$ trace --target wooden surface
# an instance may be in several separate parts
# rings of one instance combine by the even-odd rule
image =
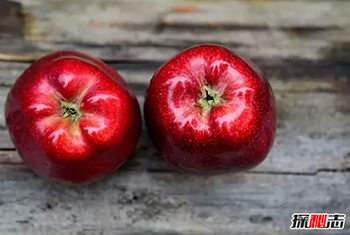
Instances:
[[[22,234],[31,235],[99,235],[140,234],[179,235],[190,234],[207,235],[244,234],[259,235],[292,234],[350,234],[350,221],[342,231],[290,231],[292,214],[297,212],[322,213],[345,213],[350,214],[350,0],[219,0],[215,1],[203,0],[83,0],[20,0],[16,3],[0,0],[0,235]],[[137,94],[142,107],[144,92],[153,73],[166,60],[188,46],[205,42],[222,44],[251,59],[259,66],[270,81],[276,96],[278,112],[278,129],[274,147],[266,160],[259,167],[244,173],[206,177],[184,175],[173,171],[157,154],[144,129],[139,145],[130,161],[113,175],[97,183],[81,187],[68,187],[50,183],[39,178],[23,164],[9,138],[4,120],[3,107],[7,93],[19,75],[34,60],[48,52],[66,49],[78,50],[103,59],[119,72],[131,85]]]

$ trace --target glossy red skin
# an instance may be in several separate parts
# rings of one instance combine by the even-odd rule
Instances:
[[[18,79],[8,95],[5,107],[6,122],[13,142],[20,155],[29,166],[39,175],[61,183],[76,184],[90,183],[110,173],[122,165],[132,153],[139,139],[141,128],[141,118],[139,105],[135,96],[121,76],[110,67],[101,61],[84,54],[72,51],[62,51],[47,55],[31,65]],[[75,125],[70,119],[63,119],[60,100],[75,101],[80,104],[80,111],[84,114]]]
[[[174,167],[187,172],[209,174],[214,174],[228,172],[237,172],[255,167],[265,159],[273,145],[276,127],[276,121],[275,100],[273,92],[267,80],[263,78],[256,67],[251,63],[222,46],[214,45],[200,45],[185,50],[167,62],[154,74],[147,92],[144,108],[145,120],[150,137],[163,158]],[[211,112],[201,116],[198,100],[201,94],[201,88],[203,84],[211,84],[222,91],[222,97],[226,102],[212,108]]]

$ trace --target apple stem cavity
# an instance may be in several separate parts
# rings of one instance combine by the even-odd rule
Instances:
[[[74,103],[70,103],[65,101],[61,101],[62,114],[63,118],[70,118],[73,123],[76,123],[80,118],[83,115],[79,109],[78,105]]]
[[[213,107],[220,104],[220,96],[219,92],[215,91],[214,89],[207,86],[203,86],[202,90],[202,94],[200,97],[198,102],[203,111],[210,111],[212,107]]]

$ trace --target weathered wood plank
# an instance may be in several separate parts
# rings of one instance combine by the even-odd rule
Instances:
[[[284,60],[252,59],[252,60],[261,70],[264,75],[270,80],[278,80],[281,82],[286,83],[290,80],[292,82],[313,82],[315,90],[318,82],[320,82],[320,87],[325,86],[324,82],[328,83],[327,89],[335,89],[332,91],[344,91],[347,87],[348,80],[350,72],[350,68],[348,64],[339,62],[332,60],[323,60],[317,61],[288,59]],[[109,61],[111,58],[100,56],[98,52],[92,50],[88,50],[85,52],[92,56],[103,58],[112,67],[116,70],[128,81],[132,83],[137,82],[147,83],[152,75],[165,61],[141,62],[143,61]],[[19,62],[8,61],[4,62],[0,62],[0,83],[6,86],[12,85],[17,78],[30,64]],[[308,86],[297,86],[297,89],[312,89]]]
[[[252,171],[259,171],[271,172],[289,172],[314,173],[320,170],[343,170],[350,169],[350,162],[349,157],[350,149],[349,118],[339,113],[335,112],[333,118],[330,115],[326,116],[322,113],[312,112],[313,106],[306,106],[302,108],[285,108],[299,112],[290,116],[279,118],[279,125],[274,146],[269,156],[264,163]],[[159,158],[157,151],[151,145],[148,135],[144,129],[138,148],[135,152],[135,156],[129,165],[131,169],[137,169],[141,167],[145,167],[152,170],[153,169],[167,171],[172,171],[163,160]],[[14,149],[6,131],[0,131],[0,149]],[[332,104],[327,104],[322,94],[322,101],[319,96],[312,101],[309,97],[304,98],[312,103],[318,101],[313,105],[317,106],[323,103],[330,106],[324,107],[324,110],[333,110]],[[12,155],[10,162],[21,163],[21,161],[17,155]],[[300,98],[299,93],[294,96]],[[141,97],[139,100],[141,104],[143,100]],[[4,164],[8,162],[7,157]]]
[[[348,26],[347,12],[348,2],[331,1],[325,2],[306,2],[284,1],[260,1],[260,4],[255,4],[249,1],[225,1],[223,4],[210,1],[202,2],[195,2],[194,7],[199,11],[195,14],[189,14],[186,12],[171,12],[165,15],[164,22],[171,25],[175,24],[184,25],[195,25],[224,26],[236,28],[256,28],[267,27],[271,28],[278,27],[282,28],[305,27],[317,28],[338,27]]]
[[[272,175],[248,173],[235,175],[225,175],[209,177],[197,177],[178,174],[173,174],[139,171],[120,171],[112,176],[93,185],[80,187],[67,187],[48,183],[38,178],[25,168],[16,166],[6,168],[2,167],[0,177],[0,195],[1,201],[0,212],[6,216],[0,216],[0,234],[5,235],[20,234],[35,235],[82,234],[86,235],[145,234],[194,234],[198,235],[227,234],[254,234],[269,235],[292,234],[289,229],[293,213],[299,212],[350,213],[349,191],[350,173],[321,173],[313,176],[297,175]],[[347,222],[343,231],[327,231],[326,234],[349,234],[350,226]],[[319,234],[319,231],[311,230],[307,234]],[[305,231],[293,231],[293,234],[305,234]]]
[[[349,97],[348,92],[350,88],[349,84],[348,75],[350,72],[350,67],[336,64],[318,64],[308,63],[304,64],[300,63],[284,62],[275,64],[264,61],[258,61],[257,65],[261,68],[269,79],[275,92],[278,106],[279,120],[279,124],[284,127],[298,132],[302,134],[311,134],[316,132],[320,133],[337,134],[348,131],[350,119],[348,118],[349,112]],[[160,64],[111,64],[130,84],[138,96],[142,108],[143,105],[143,96],[153,73],[157,70]],[[4,104],[9,88],[21,73],[29,65],[24,63],[8,63],[2,62],[0,65],[0,84],[8,88],[0,88],[0,110],[3,110]],[[0,111],[0,126],[5,127],[3,111]]]
[[[0,41],[0,50],[1,48],[0,60],[10,61],[13,60],[25,61],[32,60],[51,52],[61,50],[75,50],[87,53],[103,59],[111,61],[130,60],[143,60],[159,62],[167,60],[183,50],[194,45],[204,43],[217,43],[222,44],[234,51],[250,58],[265,59],[289,59],[287,58],[297,59],[318,60],[327,59],[332,55],[335,60],[339,60],[347,62],[350,61],[349,56],[344,56],[345,52],[335,56],[333,53],[334,45],[326,41],[324,45],[318,47],[316,43],[312,46],[303,45],[285,46],[276,44],[274,45],[262,45],[262,43],[253,46],[239,45],[233,45],[221,43],[220,40],[216,41],[204,40],[194,40],[191,42],[182,41],[171,43],[171,40],[165,40],[165,42],[173,45],[164,45],[165,43],[155,42],[150,45],[141,45],[142,43],[137,42],[132,45],[121,42],[113,42],[109,45],[91,45],[83,43],[68,43],[64,44],[50,43],[29,43],[21,41],[13,42],[8,42]],[[193,38],[198,38],[198,35],[193,35]],[[345,46],[344,51],[349,51]],[[127,39],[128,42],[132,42],[132,40]]]
[[[275,143],[267,159],[259,166],[250,171],[254,172],[279,173],[314,174],[320,171],[345,171],[350,170],[350,146],[349,148],[350,134],[328,136],[326,135],[303,135],[299,134],[294,131],[279,129],[277,132]],[[150,171],[159,171],[170,172],[175,171],[162,159],[161,159],[157,150],[153,147],[145,129],[142,132],[141,138],[132,158],[125,167],[125,169],[135,171],[146,169]],[[25,165],[16,152],[0,151],[0,169],[6,165]],[[0,132],[1,143],[0,148],[4,145],[4,149],[13,148],[12,144],[4,143],[4,141],[9,142],[7,132],[5,138],[4,130]]]
[[[268,159],[256,170],[261,171],[284,172],[299,172],[314,173],[321,169],[327,169],[344,170],[350,168],[350,162],[348,156],[350,149],[348,144],[350,140],[349,95],[348,90],[350,86],[348,82],[349,67],[331,64],[296,63],[273,63],[258,61],[258,65],[263,68],[269,78],[276,95],[278,114],[278,130],[275,145]],[[144,100],[143,96],[153,72],[157,69],[160,64],[111,64],[128,81],[138,97],[142,109]],[[131,169],[145,166],[150,169],[161,169],[167,171],[171,169],[158,157],[156,151],[152,148],[146,133],[144,131],[136,156],[130,165]],[[6,130],[3,113],[3,107],[7,93],[17,77],[28,65],[24,63],[9,63],[1,62],[0,67],[0,84],[8,86],[0,88],[0,126]],[[0,131],[0,149],[13,149],[10,139],[5,131]]]
[[[78,1],[52,0],[43,1],[19,0],[23,5],[27,15],[24,41],[0,41],[0,60],[29,62],[48,52],[65,49],[78,50],[100,58],[118,63],[111,64],[129,82],[136,93],[142,108],[144,92],[153,72],[165,61],[186,47],[203,42],[221,43],[254,60],[269,79],[275,92],[278,108],[278,129],[275,144],[268,158],[258,167],[245,173],[234,175],[230,174],[208,177],[179,174],[169,167],[152,146],[144,128],[139,145],[132,158],[114,175],[92,185],[75,188],[52,184],[40,179],[24,165],[18,154],[14,151],[5,126],[3,108],[6,95],[15,80],[29,64],[0,62],[0,168],[0,215],[0,235],[25,234],[31,235],[50,234],[94,235],[137,234],[201,234],[252,234],[271,235],[292,233],[289,229],[292,213],[299,212],[350,213],[350,144],[349,68],[350,56],[350,20],[347,16],[350,8],[350,1],[276,1],[272,0],[246,1],[145,0],[131,1],[120,0]],[[327,234],[350,234],[350,226],[348,222],[343,231],[326,231]],[[149,60],[153,63],[119,63],[125,61]],[[319,231],[308,231],[308,234],[319,234]],[[306,234],[296,231],[292,234]],[[152,3],[152,11],[147,10]]]
[[[253,44],[244,45],[244,42],[249,42],[249,39],[241,39],[236,43],[230,43],[223,39],[230,39],[224,33],[219,38],[212,32],[212,38],[216,38],[219,40],[212,40],[200,39],[202,35],[192,34],[188,37],[194,40],[181,39],[174,41],[171,39],[162,39],[156,35],[154,39],[161,40],[156,42],[138,42],[131,44],[132,40],[127,40],[129,43],[117,42],[112,42],[112,44],[102,45],[77,42],[70,43],[37,42],[15,41],[0,41],[0,61],[21,61],[28,62],[36,59],[48,53],[60,50],[74,50],[81,51],[111,62],[116,61],[137,61],[163,62],[185,49],[197,44],[210,43],[222,44],[232,50],[249,58],[257,60],[277,60],[294,59],[313,61],[334,61],[344,63],[350,63],[350,43],[345,40],[332,40],[326,41],[322,34],[318,36],[320,41],[314,40],[307,44],[303,37],[292,42],[285,38],[273,40],[270,37],[265,39],[271,43],[264,43],[260,40]],[[262,39],[261,35],[247,35],[251,38]],[[173,33],[176,35],[181,35],[181,33]],[[345,36],[349,38],[350,33]],[[271,31],[267,33],[271,36]],[[235,37],[239,37],[239,32]]]
[[[350,131],[349,105],[348,104],[350,98],[349,95],[343,94],[339,95],[337,94],[320,92],[308,93],[289,93],[285,91],[276,90],[275,93],[277,105],[278,119],[278,124],[280,128],[287,130],[295,131],[300,134],[307,135],[327,135],[331,136],[336,135],[347,135]],[[4,106],[5,100],[9,90],[9,88],[0,88],[0,127],[5,129]],[[138,100],[142,110],[143,109],[145,86],[143,85],[132,84],[133,89],[138,95]],[[274,88],[274,84],[272,81],[272,85]]]
[[[3,130],[0,130],[0,149],[5,150],[10,149],[14,149],[14,146],[12,142],[8,132],[6,128],[0,128]]]
[[[348,27],[350,21],[347,16],[349,6],[350,3],[346,1],[325,1],[319,2],[297,1],[259,1],[259,5],[252,1],[213,1],[175,0],[165,1],[155,0],[147,1],[143,0],[133,1],[115,1],[101,0],[96,3],[96,1],[76,1],[67,3],[63,1],[39,1],[17,0],[23,4],[27,12],[35,15],[35,19],[32,19],[32,27],[37,26],[37,30],[43,35],[51,37],[68,37],[71,35],[76,35],[83,30],[75,27],[79,24],[85,27],[104,26],[117,28],[151,28],[163,23],[171,26],[178,23],[181,25],[204,25],[213,27],[222,25],[235,26],[239,28],[250,27],[258,28],[261,27],[310,27],[314,28],[341,27]],[[145,10],[152,4],[152,11]],[[49,27],[55,26],[59,31],[53,30]],[[63,29],[70,35],[62,35]],[[86,36],[80,34],[80,38]]]
[[[18,53],[22,54],[48,52],[65,48],[71,48],[94,51],[105,57],[113,58],[118,57],[126,58],[153,59],[165,60],[180,50],[191,45],[201,43],[217,43],[224,44],[251,58],[298,58],[318,60],[324,58],[334,57],[349,61],[349,40],[350,30],[347,10],[350,6],[350,1],[261,1],[257,4],[252,1],[223,1],[219,3],[208,1],[161,1],[157,0],[147,1],[83,1],[68,2],[54,1],[27,1],[20,1],[23,5],[27,14],[25,37],[26,41],[12,42],[0,42],[1,53]],[[164,46],[159,50],[155,50],[151,45]],[[151,3],[153,7],[152,11],[145,10]],[[99,45],[103,48],[88,48],[93,45]],[[132,45],[135,47],[127,48],[121,46]],[[195,8],[199,12],[193,12]],[[34,44],[28,44],[29,40]]]
[[[1,112],[0,117],[0,128],[4,129],[5,127],[6,129],[4,113],[5,104],[8,92],[9,92],[9,88],[6,88],[0,87],[0,114]]]
[[[279,60],[257,59],[251,60],[259,67],[266,78],[276,83],[276,88],[282,90],[308,91],[346,92],[349,86],[350,65],[328,60],[324,61],[294,60]],[[130,84],[139,83],[148,84],[154,72],[157,71],[164,61],[153,62],[131,61],[108,62],[109,58],[105,58],[110,66],[120,73]],[[0,62],[0,86],[12,86],[15,81],[30,64],[28,63],[8,61],[4,62]],[[97,52],[88,51],[91,56],[99,57]],[[306,84],[301,87],[300,84]]]
[[[349,115],[335,110],[333,106],[333,101],[329,102],[328,95],[320,94],[316,97],[313,93],[308,96],[297,94],[292,95],[290,94],[285,97],[293,97],[291,100],[298,102],[305,102],[304,106],[286,103],[286,98],[284,98],[283,105],[278,104],[279,114],[279,126],[276,137],[274,146],[266,160],[260,166],[253,170],[259,172],[280,172],[313,173],[322,170],[346,170],[350,169],[350,148],[349,144],[350,140],[350,134]],[[143,168],[165,171],[173,171],[160,157],[158,153],[152,146],[144,126],[143,133],[134,157],[131,161],[129,168],[135,170]],[[0,149],[14,149],[13,145],[10,140],[7,131],[2,130],[0,133]],[[12,155],[0,160],[0,164],[12,164],[23,163],[17,155]],[[142,108],[143,98],[139,96],[139,101]],[[318,111],[314,108],[319,106],[322,106]]]

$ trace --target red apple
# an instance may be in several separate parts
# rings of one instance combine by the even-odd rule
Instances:
[[[110,67],[101,61],[79,52],[67,51],[62,51],[47,55],[34,63],[20,76],[8,94],[5,107],[6,123],[15,146],[20,155],[29,166],[39,175],[62,183],[80,184],[94,181],[110,173],[124,163],[132,153],[139,139],[141,128],[141,117],[139,105],[135,96],[121,76]]]
[[[147,92],[144,109],[145,119],[148,131],[153,143],[168,163],[178,169],[189,172],[206,173],[221,173],[230,171],[235,172],[255,167],[265,159],[273,145],[276,127],[275,97],[269,83],[261,75],[251,63],[224,47],[216,45],[200,45],[185,50],[167,62],[154,74]]]

